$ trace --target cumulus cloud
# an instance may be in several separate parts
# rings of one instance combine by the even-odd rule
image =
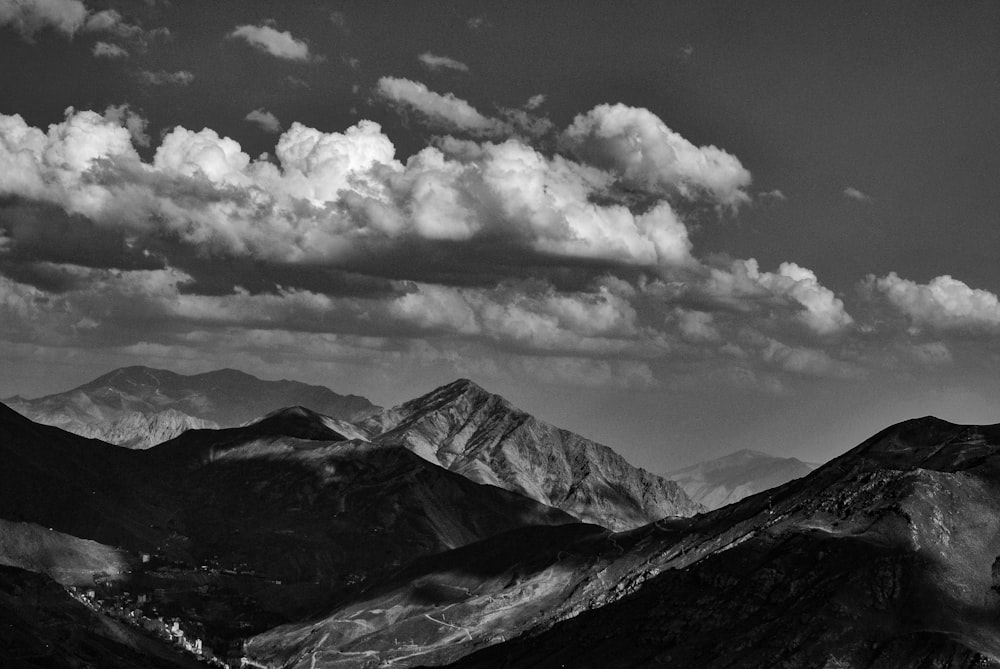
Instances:
[[[806,376],[843,378],[841,379],[862,378],[866,375],[864,369],[852,363],[834,359],[827,352],[817,349],[787,345],[779,341],[768,339],[760,350],[760,354],[765,362],[776,366],[785,371]]]
[[[566,150],[585,162],[614,173],[629,187],[666,195],[676,194],[691,198],[705,195],[724,206],[734,207],[749,201],[746,189],[751,184],[751,176],[736,157],[714,146],[696,146],[669,128],[650,110],[618,104],[612,105],[604,104],[576,117],[560,138]]]
[[[947,332],[993,333],[1000,330],[1000,301],[996,294],[986,290],[973,288],[961,281],[947,275],[936,277],[926,284],[922,284],[902,278],[893,272],[882,278],[869,277],[867,282],[897,310],[909,318],[915,327],[934,331]]]
[[[559,157],[547,157],[519,141],[466,146],[464,154],[451,154],[430,146],[401,164],[395,158],[395,148],[376,123],[363,121],[342,133],[324,133],[295,123],[280,137],[274,151],[278,164],[251,160],[238,143],[209,129],[193,132],[180,127],[165,135],[150,165],[141,165],[131,145],[130,130],[94,113],[69,111],[65,122],[51,126],[48,133],[27,126],[19,116],[1,118],[7,149],[0,152],[0,164],[8,163],[0,188],[14,194],[58,203],[71,212],[128,222],[142,231],[153,220],[189,244],[206,244],[236,255],[250,254],[280,262],[311,261],[364,263],[400,244],[466,242],[477,248],[488,239],[500,257],[516,251],[573,262],[603,261],[643,266],[674,266],[691,262],[687,228],[666,202],[638,214],[616,204],[599,205],[591,201],[591,194],[606,187],[606,175]],[[68,153],[73,160],[54,159]]]
[[[144,33],[143,29],[139,26],[128,22],[120,13],[113,9],[108,9],[91,14],[84,25],[84,29],[89,32],[99,32],[108,33],[124,39],[132,39],[141,37]]]
[[[169,35],[169,30],[162,28],[146,31],[141,26],[128,22],[117,10],[109,9],[93,12],[80,0],[0,0],[0,27],[9,27],[19,33],[23,39],[32,43],[37,32],[51,30],[70,38],[79,32],[102,33],[133,42],[143,49],[148,38]],[[120,57],[128,53],[121,47],[107,42],[99,42],[92,51],[96,57]]]
[[[524,108],[530,111],[534,110],[538,108],[544,104],[546,100],[546,96],[543,94],[537,94],[532,96],[531,96],[525,104]]]
[[[807,327],[820,335],[837,334],[854,324],[853,318],[845,311],[843,302],[830,290],[820,284],[815,273],[794,263],[786,262],[780,264],[778,273],[758,272],[755,267],[748,265],[749,275],[763,286],[776,294],[789,296],[803,308],[796,317]]]
[[[787,312],[790,318],[815,335],[828,336],[842,333],[854,326],[854,319],[847,313],[844,303],[831,290],[820,284],[815,272],[791,262],[780,263],[777,273],[761,271],[756,259],[733,261],[728,268],[710,268],[706,280],[692,285],[689,289],[696,301],[703,300],[717,308],[722,307],[745,312],[756,311]]]
[[[145,119],[126,104],[99,113],[69,109],[61,122],[35,129],[18,116],[0,116],[0,274],[8,281],[11,338],[29,341],[47,326],[51,341],[115,341],[127,345],[162,342],[149,333],[167,322],[171,332],[293,332],[431,342],[480,346],[514,359],[544,356],[551,378],[571,378],[576,372],[599,383],[654,387],[662,361],[723,359],[766,370],[740,378],[772,379],[775,374],[846,376],[851,368],[833,349],[855,324],[841,300],[808,269],[785,262],[774,272],[761,271],[753,259],[710,264],[698,259],[685,220],[666,195],[632,208],[604,196],[622,177],[619,173],[539,149],[522,137],[490,141],[444,137],[401,162],[379,124],[363,120],[341,132],[324,132],[295,122],[280,134],[269,157],[253,159],[236,140],[209,129],[175,128],[164,135],[147,161],[134,148],[149,141]]]
[[[95,43],[92,49],[92,54],[98,58],[127,58],[129,54],[127,50],[115,44],[100,41]]]
[[[268,24],[258,26],[250,25],[242,25],[237,27],[229,34],[229,38],[238,38],[244,40],[253,47],[261,51],[281,59],[305,61],[310,59],[309,46],[305,41],[296,38],[288,31],[280,31]]]
[[[842,195],[847,198],[850,199],[863,202],[871,200],[870,196],[858,189],[852,186],[848,186],[842,191]]]
[[[281,131],[282,125],[276,116],[272,113],[262,108],[258,108],[248,113],[243,120],[253,123],[266,132],[277,133]]]
[[[418,56],[418,60],[428,69],[432,71],[447,69],[463,72],[468,72],[469,68],[466,64],[455,59],[446,56],[436,55],[428,51],[423,53]]]
[[[191,84],[195,78],[194,74],[189,71],[183,70],[174,72],[141,70],[138,74],[140,81],[145,84],[158,86],[165,85],[172,85],[187,86]]]
[[[505,133],[508,129],[501,121],[483,115],[466,101],[450,93],[440,94],[429,90],[426,85],[405,78],[381,77],[376,86],[376,93],[395,106],[415,111],[431,124],[445,129],[462,131],[479,136],[493,136]]]
[[[758,201],[766,203],[780,202],[784,202],[788,200],[788,197],[779,189],[774,189],[772,190],[758,193],[757,196]]]
[[[35,34],[43,30],[50,29],[70,38],[83,27],[88,15],[87,7],[78,0],[0,0],[0,26],[10,27],[17,32],[27,41],[32,42]]]
[[[119,105],[109,105],[103,114],[104,119],[115,125],[124,126],[129,132],[135,144],[145,147],[150,147],[151,140],[147,132],[149,121],[127,103]]]

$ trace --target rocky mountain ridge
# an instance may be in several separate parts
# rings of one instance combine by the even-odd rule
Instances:
[[[246,427],[217,430],[193,430],[148,450],[125,449],[34,423],[0,404],[0,515],[1,521],[0,563],[35,567],[54,577],[89,571],[97,561],[114,562],[99,544],[114,548],[122,563],[141,564],[139,554],[154,555],[155,570],[130,575],[129,591],[164,591],[164,602],[182,601],[214,635],[229,638],[324,609],[357,587],[382,578],[414,558],[445,551],[523,526],[574,523],[572,516],[499,488],[481,485],[431,464],[405,449],[348,439],[328,426],[324,417],[299,407],[277,412]]]
[[[483,650],[455,662],[454,667],[547,666],[610,667],[653,666],[724,668],[825,667],[892,669],[905,666],[962,669],[1000,666],[1000,599],[996,564],[1000,563],[1000,426],[960,426],[929,417],[892,426],[807,476],[690,521],[685,528],[631,548],[646,557],[621,556],[634,566],[621,572],[614,563],[604,567],[604,577],[619,572],[599,590],[577,583],[576,589],[592,593],[570,605],[570,616],[557,606],[547,620],[537,619],[521,638]]]
[[[632,528],[670,516],[690,516],[705,509],[692,501],[677,484],[632,465],[612,449],[538,419],[510,404],[504,397],[490,393],[468,379],[460,379],[399,406],[374,415],[361,424],[377,443],[403,446],[427,460],[478,482],[498,486],[563,510],[581,520],[620,530]]]
[[[1000,593],[1000,437],[1000,426],[960,426],[927,417],[893,426],[806,476],[724,508],[692,518],[664,520],[623,534],[584,526],[523,529],[415,562],[405,571],[318,619],[276,628],[250,639],[246,651],[258,661],[298,669],[314,665],[330,667],[381,666],[528,667],[669,667],[694,668],[834,667],[892,669],[900,667],[969,668],[1000,666]]]

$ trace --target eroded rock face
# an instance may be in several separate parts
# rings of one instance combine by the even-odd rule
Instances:
[[[437,389],[428,394],[370,418],[362,425],[378,436],[372,438],[378,443],[402,445],[429,461],[482,483],[499,486],[561,509],[586,522],[599,524],[614,530],[630,529],[669,516],[690,516],[704,509],[692,501],[677,484],[630,464],[610,448],[540,420],[515,407],[498,395],[491,394],[465,378]]]
[[[171,409],[166,411],[148,414],[132,412],[112,421],[99,421],[91,423],[78,422],[73,432],[81,436],[100,440],[133,449],[146,449],[171,439],[190,429],[215,429],[219,427],[216,423],[198,418]]]
[[[647,556],[642,560],[625,555],[600,569],[601,580],[618,582],[572,604],[576,594],[516,640],[470,655],[454,666],[489,667],[501,660],[517,667],[813,667],[878,668],[906,667],[967,668],[1000,666],[1000,598],[994,590],[1000,539],[1000,426],[957,426],[930,417],[893,426],[804,478],[695,519],[677,532],[634,544]],[[587,592],[594,580],[575,584],[575,592]],[[622,570],[619,565],[629,560],[636,566]]]

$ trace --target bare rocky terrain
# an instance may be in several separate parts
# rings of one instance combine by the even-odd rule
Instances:
[[[523,636],[456,661],[455,667],[649,667],[838,667],[886,669],[900,667],[967,668],[1000,666],[1000,599],[996,566],[1000,547],[1000,426],[959,426],[929,417],[891,427],[806,477],[693,520],[686,528],[635,545],[646,558],[621,557],[637,565],[624,571],[608,566],[602,576],[615,575],[595,596],[569,595],[567,602],[539,619]]]
[[[124,609],[146,620],[177,620],[188,634],[262,667],[609,667],[968,668],[1000,665],[1000,426],[961,426],[929,417],[893,426],[810,473],[711,512],[690,516],[666,513],[643,525],[635,519],[642,497],[644,475],[604,447],[549,426],[464,379],[356,424],[296,406],[271,412],[238,428],[192,430],[148,450],[128,450],[33,422],[0,405],[0,565],[0,589],[22,594],[0,599],[18,657],[51,646],[52,629],[70,639],[90,639],[73,629]],[[172,666],[170,652],[119,631],[106,666],[122,666],[131,652],[149,654],[149,666]],[[29,586],[50,593],[61,622],[30,616],[17,603]],[[58,597],[58,588],[92,584],[101,592],[90,610],[80,611]],[[67,659],[38,666],[78,666],[106,642],[57,646]],[[576,521],[580,516],[599,518],[610,511],[626,528]]]
[[[491,394],[468,379],[461,379],[399,406],[374,415],[363,423],[377,443],[404,446],[425,459],[478,482],[503,487],[547,505],[558,507],[580,520],[619,530],[634,528],[668,516],[690,516],[705,509],[691,500],[676,483],[634,466],[610,448],[542,421],[515,407],[499,395]]]

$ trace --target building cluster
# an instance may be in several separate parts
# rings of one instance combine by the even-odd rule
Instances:
[[[238,641],[231,643],[223,652],[208,646],[200,636],[185,628],[183,621],[177,618],[161,616],[149,611],[150,597],[144,593],[134,596],[129,592],[115,589],[108,583],[101,581],[93,587],[79,588],[71,586],[66,589],[74,598],[98,613],[109,616],[138,629],[149,635],[170,643],[180,650],[194,655],[200,660],[212,666],[239,669],[250,667],[257,669],[270,669],[269,667],[244,656],[242,643]]]

